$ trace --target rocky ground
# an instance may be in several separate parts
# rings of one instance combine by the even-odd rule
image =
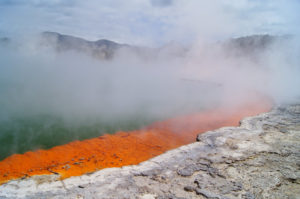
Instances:
[[[0,186],[0,198],[107,198],[140,198],[144,199],[209,198],[225,199],[236,198],[252,199],[257,198],[295,199],[300,198],[300,104],[278,106],[270,112],[244,119],[239,127],[228,127],[198,135],[196,142],[171,151],[135,166],[106,169],[90,174],[70,178],[60,181],[58,175],[45,176],[36,176],[26,179],[12,181]]]

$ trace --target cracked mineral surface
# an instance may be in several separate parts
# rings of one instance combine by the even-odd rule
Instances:
[[[300,104],[290,104],[276,107],[271,111],[254,117],[245,118],[239,127],[227,127],[197,135],[197,142],[172,150],[135,166],[105,169],[91,174],[60,180],[58,175],[48,175],[34,176],[26,179],[14,180],[0,186],[0,198],[104,198],[135,198],[148,199],[155,198],[159,199],[200,198],[217,198],[221,199],[240,198],[248,199],[261,198],[286,198],[295,199],[300,198]]]

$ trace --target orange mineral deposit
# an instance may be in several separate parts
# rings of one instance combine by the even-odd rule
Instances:
[[[62,179],[72,176],[77,176],[105,168],[137,164],[141,162],[163,153],[166,151],[195,141],[197,134],[225,126],[236,126],[243,117],[257,114],[269,110],[270,106],[265,103],[257,103],[253,104],[249,103],[234,107],[222,108],[178,117],[164,121],[155,123],[145,128],[139,130],[128,132],[118,132],[113,135],[105,135],[95,138],[82,141],[75,141],[61,146],[57,146],[47,150],[39,150],[22,154],[16,154],[9,157],[0,162],[0,183],[4,183],[10,180],[36,175],[47,174],[59,174]]]

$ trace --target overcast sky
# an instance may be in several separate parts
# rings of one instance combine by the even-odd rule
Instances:
[[[0,36],[16,36],[37,33],[43,31],[56,31],[61,33],[74,35],[93,40],[104,38],[124,43],[144,45],[160,45],[167,42],[174,41],[188,42],[200,39],[217,39],[235,36],[240,36],[252,34],[295,34],[299,32],[300,6],[300,0],[196,0],[87,0],[0,0]]]

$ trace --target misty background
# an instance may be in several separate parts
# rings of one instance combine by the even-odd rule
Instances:
[[[70,0],[66,1],[20,0],[6,0],[0,2],[0,141],[1,160],[11,154],[42,148],[47,148],[79,139],[86,139],[109,133],[138,129],[157,121],[220,107],[233,107],[240,104],[266,98],[273,104],[293,102],[299,99],[300,91],[300,65],[299,26],[297,9],[299,5],[298,1],[265,1],[251,0],[221,2],[216,0],[206,3],[193,0],[186,2],[173,0],[129,1],[84,1]]]

